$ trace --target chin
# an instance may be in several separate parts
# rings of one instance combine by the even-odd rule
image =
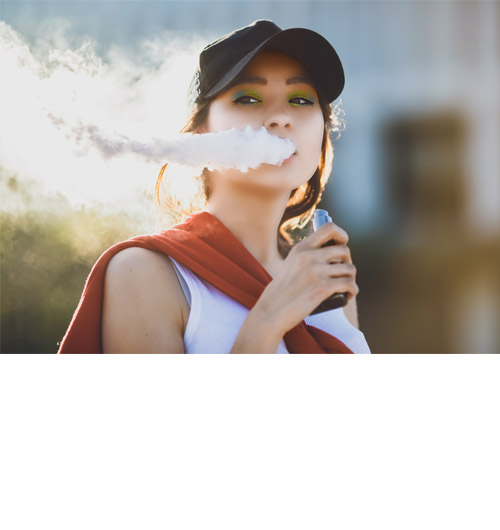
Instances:
[[[262,164],[259,168],[251,169],[242,176],[247,182],[252,180],[257,184],[264,187],[269,188],[291,191],[296,188],[306,183],[310,178],[314,172],[307,178],[303,176],[311,173],[299,168],[295,168],[266,164]]]

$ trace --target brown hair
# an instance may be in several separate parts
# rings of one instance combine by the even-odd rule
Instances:
[[[283,257],[287,255],[293,244],[291,232],[304,227],[311,218],[315,208],[321,199],[324,190],[330,175],[333,159],[333,147],[330,134],[335,131],[340,132],[340,125],[343,121],[339,116],[342,112],[338,104],[334,106],[330,105],[318,91],[319,102],[324,120],[324,132],[320,160],[316,171],[308,181],[292,191],[278,229],[278,245],[280,253]],[[167,164],[161,168],[155,187],[155,199],[159,206],[168,208],[172,217],[179,222],[188,215],[204,209],[210,196],[210,191],[207,177],[208,171],[205,167],[200,176],[200,185],[195,195],[191,199],[190,203],[186,206],[178,199],[169,195],[162,197],[161,191],[164,174]],[[203,125],[206,121],[211,103],[217,96],[203,100],[198,99],[194,102],[191,117],[180,133],[188,133],[194,131]]]

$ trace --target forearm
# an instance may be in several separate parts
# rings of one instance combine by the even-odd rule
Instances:
[[[359,329],[359,322],[358,317],[356,297],[353,297],[343,309],[346,317],[352,325]]]
[[[282,338],[282,334],[279,331],[275,321],[271,318],[266,317],[259,309],[258,307],[254,307],[248,314],[239,331],[230,353],[275,353]]]

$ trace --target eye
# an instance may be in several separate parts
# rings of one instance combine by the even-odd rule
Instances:
[[[233,100],[234,103],[244,105],[252,105],[261,103],[261,101],[254,97],[253,96],[245,95],[246,96],[241,96]]]
[[[257,105],[262,103],[262,100],[259,95],[255,92],[247,90],[238,90],[234,95],[232,99],[233,103],[239,105]]]
[[[288,100],[293,105],[297,106],[301,106],[314,105],[314,100],[304,96],[296,96]]]

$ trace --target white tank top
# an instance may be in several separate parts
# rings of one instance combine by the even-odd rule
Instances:
[[[249,310],[238,302],[225,294],[195,274],[172,258],[170,257],[189,305],[190,311],[183,339],[186,353],[229,353]],[[335,336],[345,344],[355,353],[370,353],[369,347],[362,332],[350,324],[345,315],[342,308],[339,308],[306,317],[305,322]],[[289,353],[282,339],[275,353]]]

